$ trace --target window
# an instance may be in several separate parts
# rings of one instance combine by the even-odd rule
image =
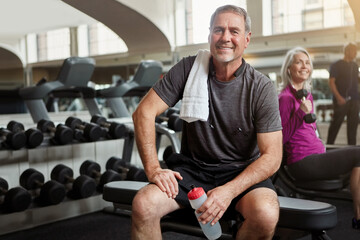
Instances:
[[[298,0],[295,8],[291,4],[292,0],[263,0],[263,4],[267,6],[271,5],[272,16],[271,17],[272,27],[271,25],[272,32],[264,32],[264,35],[279,34],[298,31],[319,29],[336,27],[354,25],[355,23],[352,11],[348,4],[347,0]]]
[[[126,45],[123,41],[123,40],[107,27],[101,23],[97,23],[90,26],[89,27],[89,55],[93,56],[96,55],[100,55],[114,53],[125,52],[129,51]]]
[[[322,9],[314,9],[312,10],[304,10],[303,17],[303,30],[308,30],[319,29],[323,28],[323,13]]]
[[[32,62],[39,61],[45,61],[66,58],[70,56],[70,33],[68,28],[61,29],[45,32],[47,33],[42,33],[35,35],[28,35],[28,40],[36,38],[37,46],[37,54],[32,54],[30,59]],[[33,48],[34,44],[30,43]]]

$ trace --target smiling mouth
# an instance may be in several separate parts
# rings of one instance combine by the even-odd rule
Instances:
[[[222,50],[232,50],[233,48],[232,47],[228,47],[216,46],[217,49]]]

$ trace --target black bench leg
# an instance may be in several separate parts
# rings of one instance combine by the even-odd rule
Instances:
[[[325,230],[321,230],[323,231],[318,231],[312,232],[312,240],[331,240],[331,239],[327,234]]]

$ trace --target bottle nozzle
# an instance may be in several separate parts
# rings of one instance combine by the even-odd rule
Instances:
[[[194,189],[196,187],[194,186],[196,185],[192,184],[190,185],[191,189]]]

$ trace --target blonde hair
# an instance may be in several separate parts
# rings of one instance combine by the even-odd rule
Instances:
[[[303,88],[309,91],[311,91],[312,85],[312,79],[311,77],[313,69],[313,64],[310,56],[308,52],[304,48],[300,47],[296,47],[292,49],[291,49],[286,53],[281,69],[281,76],[282,82],[280,86],[280,90],[282,90],[286,88],[289,83],[293,85],[290,73],[289,68],[293,62],[295,54],[302,53],[306,54],[309,59],[310,64],[311,68],[311,72],[308,79],[305,81],[304,86]]]

